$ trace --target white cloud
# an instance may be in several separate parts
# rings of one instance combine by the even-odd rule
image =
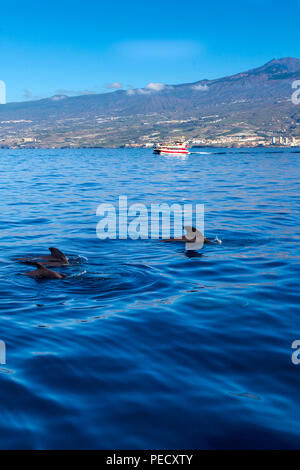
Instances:
[[[149,90],[144,89],[146,88],[140,88],[135,91],[139,94],[145,94],[143,95],[147,94],[149,94],[152,92]]]
[[[106,88],[109,89],[122,89],[123,87],[121,83],[117,82],[112,82],[114,83],[110,83],[106,84]]]
[[[165,87],[166,86],[162,83],[154,83],[150,82],[152,83],[147,84],[146,89],[148,90],[155,91],[159,92],[157,91],[162,91]]]
[[[193,89],[197,91],[208,91],[209,89],[210,88],[206,85],[203,85],[200,84],[192,86]]]
[[[68,98],[64,95],[55,95],[49,99],[53,100],[51,101],[58,101]]]
[[[143,95],[147,95],[162,91],[163,90],[172,90],[173,88],[172,86],[157,82],[150,82],[143,88],[139,88],[133,89],[131,88],[126,91],[126,94],[130,96],[136,95],[138,94]]]
[[[129,96],[138,95],[136,94],[144,95],[151,94],[151,91],[142,88],[138,88],[136,89],[130,89],[126,91],[126,94]]]
[[[149,94],[161,91],[165,88],[165,85],[162,83],[148,83],[145,88],[130,89],[126,91],[126,94],[130,96],[137,94],[144,95],[149,95]]]

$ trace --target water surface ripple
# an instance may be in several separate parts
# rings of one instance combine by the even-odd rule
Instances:
[[[300,440],[300,408],[299,401],[300,367],[291,363],[291,342],[300,338],[299,283],[300,234],[299,217],[300,208],[299,153],[292,150],[248,150],[204,149],[185,158],[154,156],[150,150],[0,150],[0,216],[1,236],[0,271],[0,339],[6,342],[7,362],[0,366],[1,448],[29,448],[33,449],[88,448],[128,449],[133,448],[298,448]],[[116,203],[119,195],[127,195],[129,202],[156,203],[205,203],[206,236],[222,238],[222,245],[206,245],[198,257],[187,257],[183,247],[154,240],[120,240],[100,241],[96,236],[96,207],[103,202]],[[60,268],[68,276],[65,280],[41,282],[19,275],[31,268],[14,262],[13,257],[45,252],[49,246],[57,246],[72,259],[71,267]]]

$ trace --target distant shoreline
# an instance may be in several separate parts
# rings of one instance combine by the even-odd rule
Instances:
[[[0,147],[0,150],[72,150],[95,149],[113,149],[132,150],[134,149],[153,150],[153,147],[149,148],[150,147],[139,146],[128,147],[120,146],[113,147],[93,146],[85,146],[75,147],[71,146],[53,147],[31,146],[20,146],[16,147],[12,146]],[[299,150],[300,146],[290,146],[286,145],[282,146],[274,145],[273,146],[269,145],[263,146],[264,145],[252,146],[227,146],[205,145],[202,146],[198,145],[196,146],[189,147],[190,150],[207,148],[218,149],[222,148],[223,149],[270,149],[274,150],[279,149],[294,149]]]

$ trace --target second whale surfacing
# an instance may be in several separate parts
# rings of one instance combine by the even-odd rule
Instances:
[[[67,256],[57,248],[53,247],[50,247],[49,250],[51,254],[52,255],[40,255],[22,258],[16,258],[16,260],[27,264],[35,264],[37,261],[41,264],[52,266],[57,266],[68,265],[69,263]]]
[[[24,275],[37,279],[62,279],[67,277],[55,271],[53,271],[47,268],[42,264],[38,262],[35,262],[31,264],[35,265],[37,269],[30,271],[26,273],[22,273],[22,275]]]
[[[186,249],[191,250],[202,248],[203,244],[206,243],[213,243],[203,235],[199,230],[194,227],[190,226],[184,226],[184,229],[186,233],[187,234],[180,237],[175,237],[167,239],[162,239],[163,242],[177,242],[186,243]]]

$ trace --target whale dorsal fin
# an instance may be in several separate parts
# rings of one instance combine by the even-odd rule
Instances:
[[[192,226],[184,226],[184,230],[186,231],[186,237],[191,240],[199,238],[203,238],[205,236],[199,230]]]
[[[51,255],[55,257],[57,259],[59,259],[63,261],[67,261],[67,257],[65,256],[63,252],[62,252],[58,249],[54,247],[50,247],[49,249],[51,253]]]
[[[184,229],[186,233],[186,239],[188,240],[186,243],[186,249],[189,250],[196,250],[202,248],[204,241],[204,235],[199,230],[194,227],[190,226],[184,226]]]

